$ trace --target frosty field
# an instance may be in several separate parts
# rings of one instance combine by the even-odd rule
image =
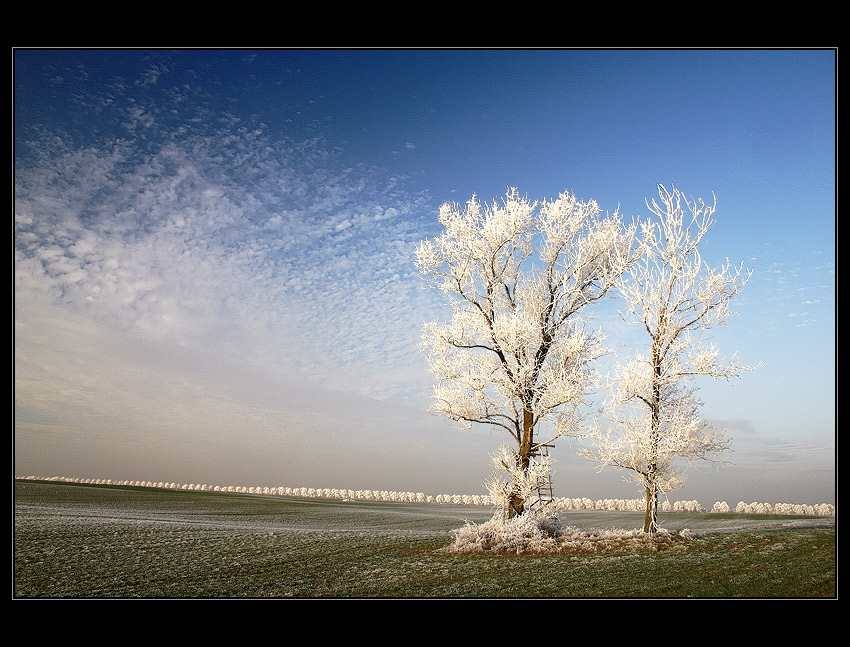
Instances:
[[[21,481],[15,482],[14,591],[15,598],[96,597],[214,598],[227,597],[368,598],[541,597],[834,597],[836,593],[835,519],[701,513],[661,513],[661,526],[673,532],[688,528],[698,537],[652,553],[624,551],[576,555],[457,555],[439,550],[451,542],[450,530],[463,526],[465,521],[482,522],[490,517],[490,509],[468,506],[355,502],[138,488]],[[641,513],[595,512],[560,513],[562,524],[582,528],[638,528],[642,522]]]

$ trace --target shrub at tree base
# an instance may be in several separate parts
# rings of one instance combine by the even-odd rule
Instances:
[[[485,552],[497,554],[589,554],[603,552],[655,552],[695,537],[687,528],[676,535],[660,528],[654,536],[638,530],[581,530],[571,527],[561,527],[559,520],[545,517],[526,514],[505,521],[498,513],[488,521],[481,524],[467,522],[464,527],[451,531],[455,538],[454,542],[445,548],[446,553],[468,553]]]

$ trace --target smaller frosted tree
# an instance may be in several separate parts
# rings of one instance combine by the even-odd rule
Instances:
[[[677,188],[669,191],[659,184],[659,198],[646,203],[655,218],[642,223],[643,261],[630,267],[620,288],[625,301],[624,319],[638,323],[648,335],[648,351],[619,366],[612,379],[606,408],[613,426],[606,433],[594,432],[591,445],[579,453],[603,465],[621,469],[644,487],[646,495],[645,532],[653,534],[657,531],[658,496],[684,485],[683,466],[698,460],[714,460],[730,447],[725,433],[700,417],[695,381],[699,375],[725,381],[748,369],[734,357],[723,361],[715,347],[704,344],[701,332],[724,323],[731,315],[728,305],[746,283],[750,274],[728,262],[718,269],[710,269],[701,259],[705,237],[712,228],[716,205],[685,197]]]

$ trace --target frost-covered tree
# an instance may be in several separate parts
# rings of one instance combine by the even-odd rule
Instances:
[[[646,510],[644,532],[656,533],[659,493],[669,492],[684,484],[681,461],[712,460],[728,449],[728,437],[698,415],[702,403],[696,395],[695,377],[704,375],[717,380],[729,379],[748,369],[735,357],[723,361],[715,348],[704,343],[701,332],[724,323],[730,316],[729,304],[749,279],[749,272],[728,262],[715,270],[701,260],[706,236],[713,227],[716,199],[712,205],[658,185],[658,198],[646,203],[654,217],[641,223],[642,241],[645,252],[640,262],[630,267],[619,287],[626,305],[621,312],[628,321],[636,322],[647,334],[648,350],[618,367],[612,380],[608,407],[613,427],[594,436],[594,443],[581,453],[601,464],[622,468],[645,488]]]
[[[417,249],[416,263],[431,286],[442,291],[451,305],[452,314],[449,323],[430,322],[423,331],[423,348],[435,378],[433,410],[465,426],[481,424],[503,429],[513,439],[512,458],[520,473],[526,473],[537,450],[560,436],[576,434],[592,375],[590,364],[601,352],[601,335],[589,329],[590,308],[609,292],[635,257],[636,226],[624,226],[619,214],[603,215],[596,201],[582,201],[566,191],[553,201],[531,202],[511,188],[501,203],[482,204],[474,197],[464,205],[444,203],[438,217],[445,230],[432,240],[423,241]],[[509,517],[523,514],[526,504],[519,486],[511,491]]]

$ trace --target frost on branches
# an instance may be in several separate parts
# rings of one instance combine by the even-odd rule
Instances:
[[[713,460],[730,446],[724,430],[719,431],[701,418],[694,380],[698,375],[720,380],[730,379],[749,369],[733,357],[723,361],[715,348],[704,346],[699,333],[711,327],[721,325],[732,315],[728,305],[750,278],[741,266],[724,265],[718,269],[711,269],[700,259],[705,237],[712,227],[716,204],[686,198],[677,188],[669,192],[659,184],[659,199],[647,203],[655,218],[641,224],[644,254],[640,262],[629,268],[619,289],[624,297],[626,320],[636,322],[646,331],[648,349],[618,367],[611,382],[607,408],[614,428],[593,434],[592,447],[579,452],[603,465],[622,469],[646,489],[646,514],[644,533],[657,532],[658,495],[679,488],[685,482],[680,463],[689,464],[697,460]]]
[[[589,364],[602,353],[599,334],[588,330],[587,309],[609,291],[635,259],[636,226],[624,227],[619,215],[603,216],[596,201],[583,202],[566,192],[553,201],[531,202],[512,188],[501,203],[482,204],[474,197],[463,206],[445,203],[438,214],[444,233],[419,245],[415,262],[430,286],[444,293],[452,309],[449,323],[431,322],[424,327],[422,347],[435,380],[432,410],[465,426],[475,423],[502,428],[514,442],[518,474],[526,475],[539,448],[564,435],[576,435],[588,390],[594,378]],[[527,505],[520,478],[510,487],[509,517],[523,514]]]

